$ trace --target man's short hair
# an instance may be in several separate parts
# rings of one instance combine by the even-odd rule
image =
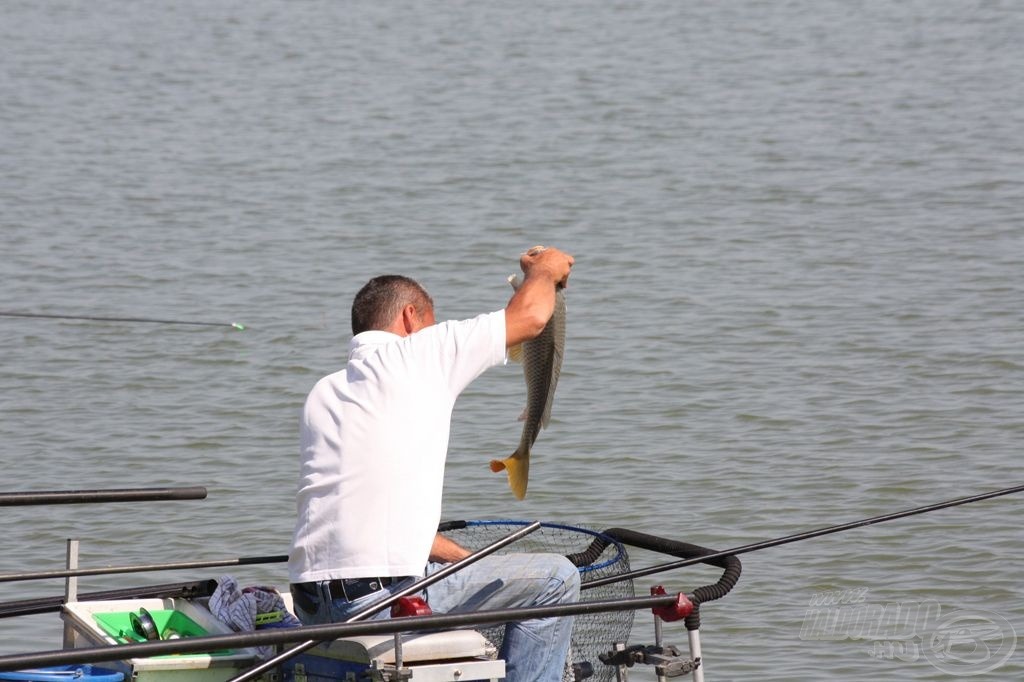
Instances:
[[[388,328],[402,309],[411,303],[420,315],[433,308],[433,301],[424,288],[412,279],[401,275],[382,275],[369,280],[356,295],[352,303],[351,318],[353,335],[369,330]]]

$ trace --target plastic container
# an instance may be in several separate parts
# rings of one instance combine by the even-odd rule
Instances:
[[[182,637],[202,636],[209,634],[205,629],[182,612],[171,609],[161,609],[146,612],[152,617],[160,639],[167,639],[171,632]],[[98,613],[93,616],[96,621],[105,632],[125,642],[147,640],[135,633],[131,620],[131,615],[135,612],[125,611],[119,612]]]
[[[75,680],[81,680],[85,682],[121,682],[125,677],[123,673],[107,669],[95,667],[87,665],[70,665],[9,672],[0,672],[0,680],[12,680],[26,682],[69,682]]]

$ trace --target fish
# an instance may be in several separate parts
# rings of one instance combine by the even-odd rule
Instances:
[[[541,429],[547,427],[550,419],[553,400],[560,374],[564,352],[566,324],[566,307],[564,285],[556,285],[556,292],[554,312],[544,329],[537,337],[509,349],[509,358],[522,363],[527,390],[527,406],[520,418],[524,423],[519,445],[512,455],[504,459],[495,459],[490,462],[490,469],[495,473],[506,470],[510,487],[518,500],[526,497],[531,449]],[[517,274],[507,278],[515,291],[522,283]]]

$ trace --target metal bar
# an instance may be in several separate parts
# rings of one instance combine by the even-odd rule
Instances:
[[[461,628],[543,618],[642,609],[674,605],[677,599],[676,594],[650,597],[586,602],[538,607],[514,608],[468,613],[422,616],[286,628],[270,628],[258,631],[86,648],[38,652],[0,656],[0,672],[40,666],[123,660],[161,655],[209,652],[227,648],[237,648],[294,643],[309,640],[319,642],[360,635],[389,635],[398,632],[413,632]]]
[[[67,539],[67,545],[66,566],[70,571],[78,568],[80,542],[76,539]],[[65,603],[71,603],[78,600],[78,577],[70,576],[66,579],[65,586]],[[70,622],[65,621],[64,628],[63,645],[65,649],[73,648],[74,640],[74,630]]]
[[[205,499],[207,495],[206,487],[198,486],[190,487],[95,490],[16,492],[0,492],[0,506],[19,506],[124,502],[186,500]]]
[[[704,660],[701,649],[699,629],[688,630],[688,637],[690,656],[698,665],[693,669],[693,682],[704,682]]]
[[[75,577],[176,570],[185,569],[207,568],[274,563],[282,563],[288,560],[287,555],[276,555],[264,557],[248,557],[229,559],[201,561],[138,565],[127,565],[107,567],[67,569],[25,573],[16,573],[0,574],[0,583]]]
[[[501,548],[541,528],[541,522],[535,521],[529,525],[459,560],[397,592],[351,617],[346,623],[351,623],[366,619],[397,602],[400,598],[413,594],[439,581]],[[310,639],[273,657],[253,668],[229,680],[228,682],[246,682],[317,645],[318,639]]]
[[[818,529],[802,532],[779,538],[753,543],[692,558],[658,565],[588,582],[582,588],[589,589],[624,580],[637,578],[688,566],[698,563],[711,563],[716,559],[742,554],[822,536],[856,528],[970,503],[1024,491],[1024,484],[1007,488],[955,499]]]

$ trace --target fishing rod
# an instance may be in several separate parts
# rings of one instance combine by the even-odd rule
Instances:
[[[570,603],[531,607],[521,607],[438,615],[428,615],[282,628],[271,628],[226,634],[206,635],[176,639],[43,651],[22,654],[0,655],[0,672],[20,670],[29,667],[93,663],[176,654],[212,652],[228,648],[289,644],[305,640],[320,642],[365,635],[393,635],[397,633],[428,632],[449,629],[473,628],[484,625],[543,618],[593,614],[660,607],[672,608],[677,604],[677,597],[673,595],[657,595],[648,597]]]
[[[174,598],[192,599],[211,596],[217,588],[217,582],[213,580],[194,581],[132,588],[124,588],[78,594],[78,601],[96,601],[159,598],[163,599]],[[32,598],[0,603],[0,618],[59,612],[67,601],[67,596],[59,596]]]
[[[625,580],[643,577],[699,563],[712,563],[716,560],[813,538],[875,524],[1016,493],[1024,491],[1024,484],[959,498],[827,527],[801,532],[783,537],[749,544],[734,548],[658,565],[588,582],[580,587],[584,590]]]
[[[273,556],[233,558],[229,559],[153,564],[112,566],[93,568],[82,568],[32,572],[28,573],[12,573],[0,574],[0,583],[78,577],[148,572],[251,565],[277,563],[282,563],[288,560],[288,555],[275,555]]]
[[[52,491],[0,492],[0,506],[22,506],[68,504],[82,504],[128,502],[168,501],[206,499],[207,489],[201,486],[188,486],[169,488],[143,488],[123,489]]]
[[[186,320],[175,320],[151,318],[93,316],[58,314],[28,313],[8,311],[0,311],[0,317],[10,317],[46,319],[81,320],[91,321],[147,323],[202,326],[213,326],[218,327],[227,326],[240,331],[247,329],[244,324],[234,322],[228,323]]]

